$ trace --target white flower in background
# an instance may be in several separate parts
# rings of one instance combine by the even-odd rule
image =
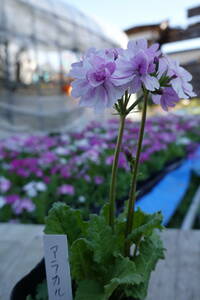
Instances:
[[[7,163],[2,163],[2,165],[1,165],[4,170],[9,170],[10,169],[10,165]]]
[[[81,203],[85,203],[86,199],[84,195],[83,197],[82,195],[78,197],[78,201]]]
[[[66,164],[67,162],[68,161],[64,158],[61,158],[60,161],[61,164]]]
[[[87,138],[95,136],[93,135],[95,134],[91,131],[87,131],[86,133],[85,131],[85,137]]]
[[[57,155],[68,155],[70,152],[67,148],[63,147],[60,146],[60,147],[55,148],[54,151]]]
[[[37,191],[42,191],[40,192],[45,191],[46,191],[47,187],[45,183],[41,181],[42,182],[36,182],[35,185]]]
[[[93,132],[94,131],[96,133],[100,133],[101,131],[102,130],[98,128],[94,128]]]
[[[154,124],[152,129],[153,129],[154,132],[156,132],[160,131],[160,127],[158,125]]]
[[[35,186],[35,182],[33,181],[31,182],[30,182],[23,187],[23,189],[29,197],[36,197],[37,195],[37,191]]]
[[[70,151],[76,151],[77,149],[78,148],[74,145],[69,145],[68,148]]]
[[[67,135],[66,134],[62,134],[60,137],[60,139],[64,142],[69,142],[70,141],[70,137]]]
[[[88,144],[88,140],[87,139],[84,139],[76,141],[76,143],[75,143],[77,147],[85,147],[86,146],[87,148]]]
[[[0,196],[0,208],[2,208],[6,203],[5,198],[2,196]]]
[[[84,160],[84,155],[79,155],[81,156],[77,156],[76,161],[76,165],[79,166],[83,164],[85,159]]]
[[[8,191],[10,189],[11,185],[11,184],[10,180],[9,180],[3,176],[1,176],[0,179],[0,192],[4,193]]]
[[[192,142],[191,141],[189,138],[185,137],[181,137],[177,140],[176,144],[181,145],[188,145]]]
[[[39,191],[40,192],[46,191],[47,187],[45,183],[41,181],[39,182],[33,181],[31,182],[30,182],[23,187],[23,189],[27,194],[30,197],[36,197]]]

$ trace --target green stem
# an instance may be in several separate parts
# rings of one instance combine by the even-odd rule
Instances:
[[[109,201],[110,205],[109,206],[109,224],[112,228],[114,231],[114,225],[115,211],[115,207],[116,189],[116,179],[117,175],[118,163],[121,146],[124,128],[126,115],[120,115],[120,125],[118,135],[117,142],[114,155],[114,159],[112,167],[111,180],[110,190],[109,197]]]
[[[126,228],[125,235],[126,239],[130,233],[131,233],[133,225],[134,213],[135,208],[136,192],[137,177],[139,165],[141,151],[142,149],[142,143],[144,134],[144,130],[145,126],[147,109],[148,93],[146,90],[144,93],[144,103],[143,107],[141,123],[138,141],[137,147],[136,154],[134,169],[131,182],[131,187],[129,195],[128,210]],[[125,255],[129,256],[130,254],[130,243],[128,240],[125,245]]]

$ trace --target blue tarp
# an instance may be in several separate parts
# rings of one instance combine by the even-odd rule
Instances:
[[[193,156],[184,161],[180,167],[173,171],[169,173],[152,189],[150,193],[149,193],[143,197],[137,202],[136,207],[140,207],[144,211],[148,213],[153,213],[157,211],[161,211],[163,213],[164,219],[163,223],[166,225],[169,221],[182,199],[190,183],[191,171],[193,171],[200,175],[200,146]]]

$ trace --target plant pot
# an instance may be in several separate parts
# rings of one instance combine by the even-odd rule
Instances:
[[[46,277],[45,264],[44,257],[33,269],[16,284],[12,290],[10,300],[26,300],[26,297],[29,295],[35,296],[36,289],[39,283],[40,284]],[[132,298],[128,297],[130,298],[124,298],[120,300],[140,300],[138,299]]]
[[[26,297],[31,294],[32,295],[34,295],[36,290],[37,285],[41,283],[46,277],[45,265],[44,258],[33,268],[33,269],[16,284],[12,290],[10,300],[26,300]]]

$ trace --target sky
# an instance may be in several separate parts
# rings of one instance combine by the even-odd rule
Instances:
[[[65,0],[70,4],[76,7],[90,15],[95,16],[109,24],[115,25],[117,27],[121,29],[126,29],[137,25],[146,24],[159,23],[160,21],[168,19],[171,25],[176,26],[178,25],[183,27],[187,25],[187,17],[186,12],[187,8],[193,7],[199,5],[200,5],[200,0]]]

